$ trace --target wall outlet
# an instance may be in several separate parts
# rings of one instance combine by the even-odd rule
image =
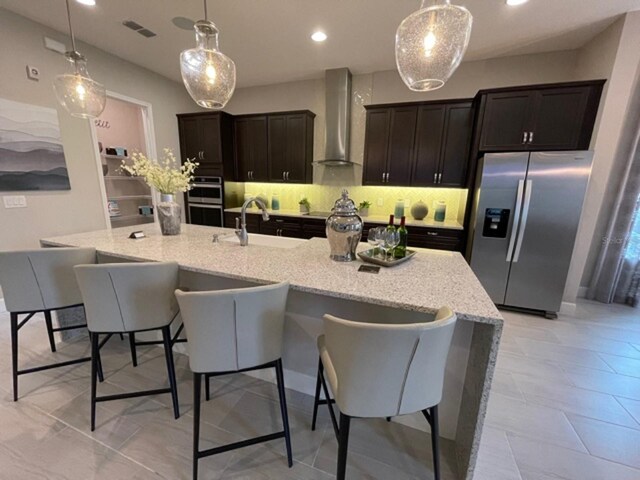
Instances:
[[[39,81],[40,77],[40,72],[38,68],[34,66],[28,65],[26,67],[27,77],[32,80],[37,81]]]
[[[26,196],[3,196],[4,208],[27,208]]]
[[[411,200],[409,199],[404,199],[404,202],[405,208],[409,208],[411,205]]]
[[[384,205],[384,201],[383,198],[378,198],[377,201],[377,206],[382,207]]]

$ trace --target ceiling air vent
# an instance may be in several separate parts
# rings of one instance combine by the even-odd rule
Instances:
[[[141,35],[147,38],[153,37],[157,35],[156,33],[146,28],[134,21],[126,20],[121,23],[126,27],[135,31]]]

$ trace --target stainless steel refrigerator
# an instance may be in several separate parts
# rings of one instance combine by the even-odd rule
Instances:
[[[472,220],[471,266],[496,305],[538,311],[552,318],[560,308],[591,168],[593,153],[581,152],[530,152],[486,154],[480,161],[474,213]]]

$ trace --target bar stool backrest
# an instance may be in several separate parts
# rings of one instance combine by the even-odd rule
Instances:
[[[289,283],[282,283],[267,286],[204,292],[176,292],[188,340],[187,346],[191,371],[198,373],[231,372],[270,363],[282,357],[282,351],[284,320]]]
[[[179,278],[179,268],[177,262],[150,262],[146,263],[136,263],[85,265],[76,266],[75,270],[87,313],[87,323],[89,331],[98,333],[131,332],[149,330],[161,328],[171,323],[179,313],[177,302],[173,293],[178,286]]]
[[[76,264],[96,264],[96,252],[94,248],[44,248],[29,250],[0,252],[0,285],[2,289],[7,310],[14,313],[29,312],[57,309],[82,304],[82,299],[73,269]]]
[[[398,325],[394,324],[376,324],[356,322],[325,315],[324,322],[326,347],[334,372],[327,371],[327,375],[335,375],[337,379],[336,401],[342,413],[358,417],[385,417],[417,412],[441,403],[446,362],[456,322],[456,315],[449,308],[442,308],[438,312],[434,321],[427,323]]]

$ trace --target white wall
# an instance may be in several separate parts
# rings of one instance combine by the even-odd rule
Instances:
[[[0,250],[35,247],[41,237],[106,228],[99,185],[102,180],[95,159],[95,152],[88,121],[71,117],[56,102],[52,86],[55,75],[66,72],[66,62],[62,56],[43,48],[43,35],[62,42],[69,42],[65,35],[0,8],[0,61],[1,69],[0,97],[16,101],[58,109],[61,132],[72,190],[61,192],[19,192],[27,197],[27,209],[4,209],[0,202]],[[154,121],[158,152],[166,145],[179,153],[179,146],[176,113],[199,110],[182,85],[80,42],[78,49],[88,57],[88,69],[93,78],[102,83],[111,91],[149,102],[153,105]],[[37,66],[41,73],[40,82],[26,79],[26,64]]]

